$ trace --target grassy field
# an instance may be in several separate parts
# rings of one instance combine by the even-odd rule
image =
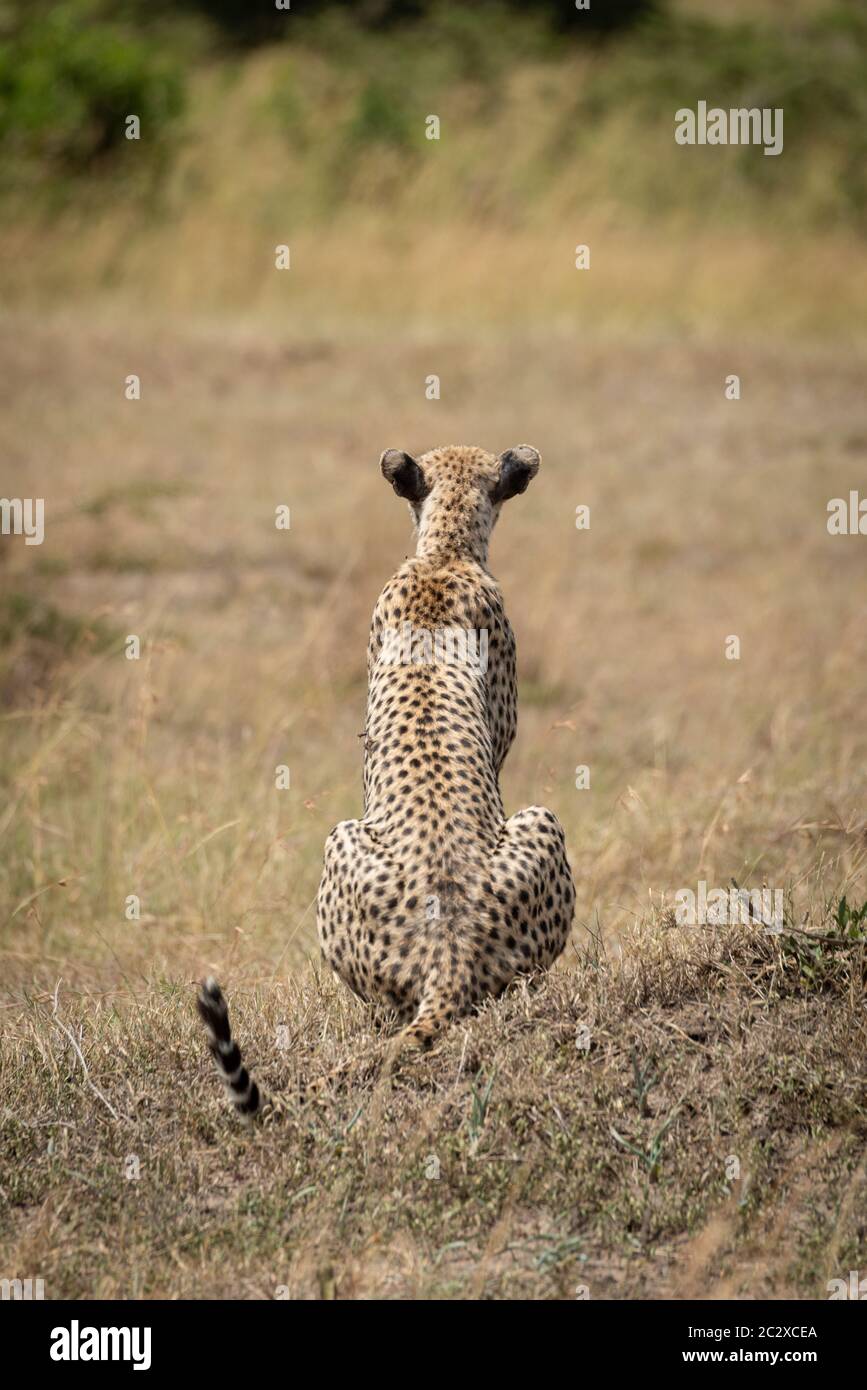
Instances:
[[[867,264],[852,143],[792,118],[790,177],[722,151],[720,165],[677,163],[667,107],[652,121],[616,93],[657,91],[641,49],[614,59],[532,49],[514,72],[494,46],[484,83],[458,77],[421,43],[405,52],[418,109],[382,102],[400,52],[378,37],[351,52],[270,48],[196,64],[183,125],[161,181],[142,164],[0,190],[0,448],[3,496],[45,498],[45,543],[0,536],[0,1277],[44,1277],[47,1297],[827,1297],[827,1280],[867,1268],[865,1011],[867,863],[867,539],[827,533],[827,502],[864,487]],[[547,803],[563,821],[578,894],[573,944],[548,980],[515,989],[386,1082],[373,1065],[316,1102],[296,1104],[294,1084],[381,1045],[364,1010],[316,968],[315,901],[324,839],[335,821],[360,813],[367,628],[375,596],[413,544],[407,513],[378,473],[381,450],[455,443],[539,448],[540,476],[505,512],[491,550],[518,642],[520,729],[502,776],[506,810]],[[245,1129],[228,1114],[193,1014],[193,982],[209,971],[222,980],[256,1074],[291,1102],[283,1123]],[[674,895],[701,883],[782,891],[786,929],[678,925]],[[797,31],[817,7],[786,7],[793,29],[781,82],[851,59],[842,39]],[[446,99],[443,144],[426,148],[417,119]],[[576,243],[591,244],[590,272],[573,268]],[[291,270],[274,269],[274,247],[291,242]]]
[[[40,1272],[48,1297],[277,1298],[621,1298],[828,1297],[827,1281],[864,1266],[864,943],[829,947],[817,972],[814,946],[797,935],[776,939],[754,929],[721,930],[687,942],[678,931],[660,924],[633,938],[623,967],[592,956],[558,971],[534,992],[521,987],[450,1033],[434,1054],[405,1067],[390,1083],[358,1082],[352,1091],[291,1107],[281,1123],[246,1130],[231,1121],[203,1060],[186,989],[164,981],[130,999],[45,993],[18,1012],[7,1043],[4,1196],[13,1210],[2,1267]],[[263,1078],[291,1096],[294,1078],[321,1076],[337,1061],[376,1046],[364,1015],[333,982],[304,976],[246,997],[237,1015]]]
[[[857,1269],[864,1208],[863,944],[840,948],[850,965],[829,980],[745,926],[720,943],[713,930],[670,926],[675,891],[705,882],[785,889],[789,923],[824,932],[842,894],[859,904],[865,893],[865,563],[861,538],[827,535],[826,500],[849,493],[867,434],[861,354],[788,343],[519,333],[322,335],[236,324],[134,323],[75,315],[6,317],[0,350],[10,491],[47,497],[45,544],[3,543],[2,926],[5,1268],[39,1270],[53,1294],[305,1294],[564,1295],[581,1282],[596,1296],[732,1289],[821,1296],[829,1262]],[[519,642],[521,728],[503,777],[507,808],[543,801],[563,818],[578,889],[575,947],[552,983],[492,1007],[383,1101],[370,1081],[298,1115],[287,1133],[241,1134],[227,1114],[193,1022],[191,981],[210,969],[228,984],[257,1065],[278,1085],[356,1051],[370,1034],[363,1010],[308,973],[322,841],[334,821],[359,811],[366,627],[376,592],[411,544],[406,514],[378,474],[379,450],[453,440],[536,443],[544,457],[539,479],[503,519],[492,551]],[[635,1107],[633,1054],[658,1080],[647,1115]],[[495,1075],[480,1154],[468,1153],[477,1097]],[[657,1173],[612,1135],[642,1149],[670,1117]],[[732,1152],[749,1175],[747,1199],[724,1176]],[[574,1045],[581,1022],[602,1035],[586,1057]],[[442,1181],[424,1180],[426,1154],[441,1155]],[[669,969],[669,954],[724,964]],[[123,398],[128,372],[141,375],[141,401]],[[743,397],[725,400],[724,377],[737,370]],[[601,973],[583,957],[601,946],[612,959]],[[428,373],[441,374],[441,400],[425,400]],[[278,504],[291,506],[291,530],[274,528]],[[291,767],[291,789],[275,789],[276,765]],[[128,634],[141,637],[141,660],[124,657]],[[577,505],[590,506],[590,530],[575,530]],[[577,765],[590,766],[590,790],[575,790]],[[740,661],[725,659],[728,636],[741,637]],[[139,1158],[139,1181],[124,1178],[127,1155]]]

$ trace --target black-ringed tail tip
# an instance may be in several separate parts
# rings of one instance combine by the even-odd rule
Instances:
[[[198,1010],[205,1027],[211,1052],[236,1109],[241,1114],[251,1117],[260,1111],[263,1102],[258,1086],[242,1063],[240,1048],[232,1036],[227,1005],[220,987],[211,976],[199,985],[197,1000]]]

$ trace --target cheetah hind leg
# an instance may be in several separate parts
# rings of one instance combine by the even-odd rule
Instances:
[[[412,1052],[428,1052],[446,1027],[447,1011],[451,1012],[453,1002],[449,996],[433,993],[423,998],[412,1021],[401,1029],[386,1045],[383,1058],[382,1073],[383,1081],[391,1076],[405,1057]]]
[[[412,1050],[428,1051],[443,1029],[445,1006],[431,1000],[421,1005],[414,1019],[394,1036],[376,1045],[364,1055],[346,1060],[317,1080],[306,1084],[304,1098],[320,1097],[346,1081],[363,1079],[375,1081],[377,1087],[394,1073],[403,1057]],[[362,1078],[364,1069],[368,1075]]]

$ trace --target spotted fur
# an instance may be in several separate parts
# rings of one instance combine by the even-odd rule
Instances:
[[[385,586],[374,609],[368,648],[368,696],[364,744],[364,817],[340,823],[328,837],[318,903],[318,928],[323,957],[361,999],[393,1009],[406,1026],[404,1038],[427,1046],[446,1025],[491,995],[497,995],[517,976],[550,966],[565,947],[572,924],[575,894],[561,827],[551,811],[534,805],[506,819],[497,782],[517,727],[515,644],[499,586],[487,567],[489,537],[505,501],[525,489],[539,467],[538,452],[524,445],[497,458],[478,448],[446,447],[413,459],[400,451],[386,451],[380,465],[385,476],[408,501],[417,530],[417,551]],[[415,630],[471,629],[488,633],[488,671],[467,664],[384,662],[384,630],[400,631],[405,623]]]
[[[396,1043],[427,1047],[453,1021],[521,976],[549,967],[564,949],[571,929],[575,893],[561,826],[551,810],[534,805],[506,818],[497,779],[515,734],[517,717],[515,644],[499,586],[488,569],[488,542],[504,501],[524,491],[539,469],[539,453],[524,445],[496,457],[479,448],[451,446],[414,458],[400,450],[384,452],[381,472],[409,505],[417,533],[417,549],[385,586],[374,608],[368,647],[368,698],[364,733],[364,816],[337,824],[326,841],[317,917],[321,954],[343,982],[365,1002],[394,1013],[403,1026]],[[388,635],[407,630],[411,632],[487,632],[487,669],[470,661],[388,659]],[[240,1109],[253,1110],[261,1103],[228,1031],[220,1032],[202,1009],[212,1035],[212,1049]]]

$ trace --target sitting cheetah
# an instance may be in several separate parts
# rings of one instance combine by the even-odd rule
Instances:
[[[385,451],[380,470],[399,496],[408,501],[417,532],[417,548],[383,589],[374,610],[368,648],[368,701],[364,734],[364,817],[339,823],[327,838],[318,902],[318,933],[323,957],[351,990],[366,1002],[394,1011],[404,1026],[395,1043],[428,1047],[447,1024],[521,976],[550,966],[564,949],[571,929],[575,894],[561,826],[551,811],[534,805],[506,819],[498,784],[499,772],[515,735],[517,712],[514,639],[498,585],[487,568],[488,542],[503,502],[525,490],[540,466],[538,451],[523,445],[496,457],[475,447],[444,447],[415,459],[400,450]],[[215,1057],[238,1110],[250,1114],[262,1107],[261,1093],[243,1066],[219,986],[209,979],[200,991],[199,1006]]]

